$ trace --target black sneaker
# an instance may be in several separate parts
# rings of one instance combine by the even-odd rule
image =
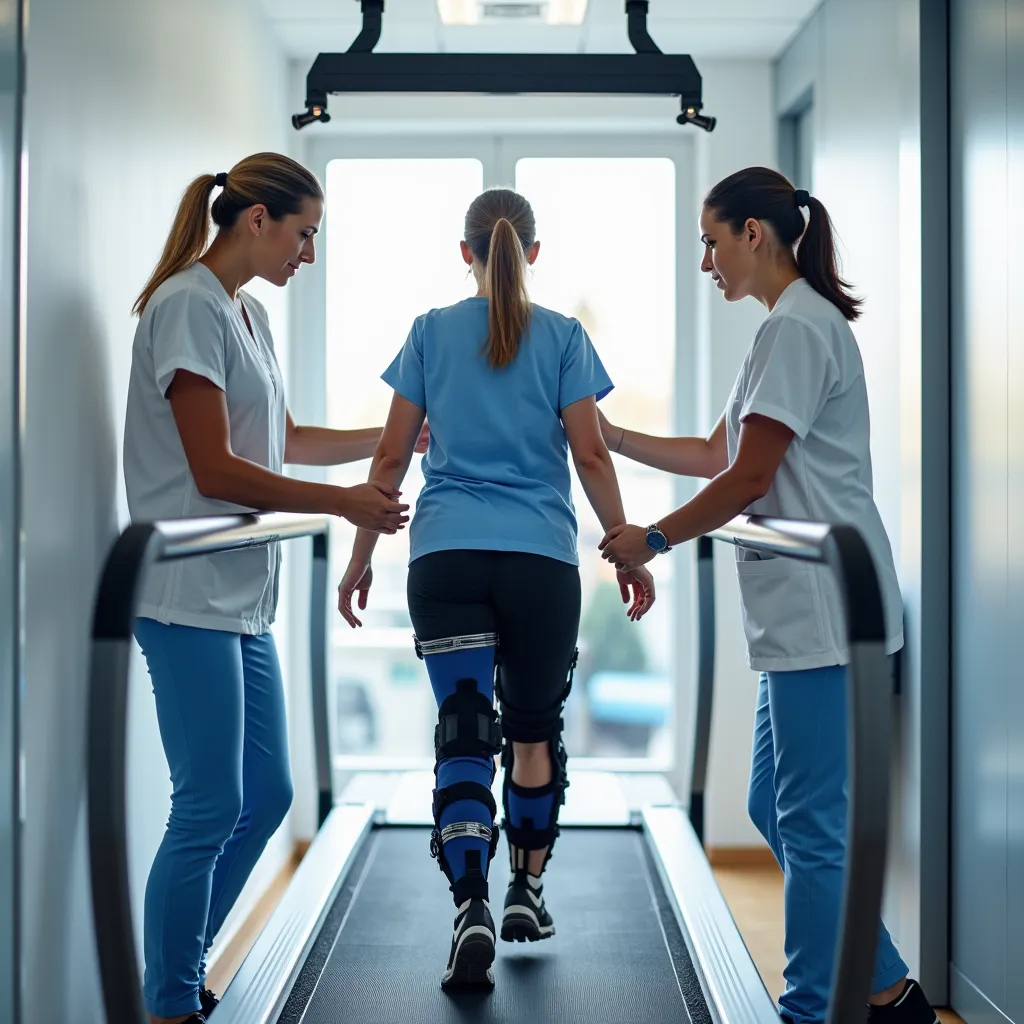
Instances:
[[[525,871],[515,871],[510,881],[505,900],[501,932],[501,940],[521,942],[545,939],[555,934],[555,927],[544,903],[541,878],[530,875]]]
[[[922,990],[918,982],[908,979],[902,994],[890,1003],[880,1006],[868,1005],[868,1024],[940,1024],[938,1017]]]
[[[201,1004],[201,1013],[207,1021],[219,1003],[219,998],[208,988],[204,987],[199,990],[199,997]]]
[[[487,901],[479,898],[473,898],[465,901],[458,909],[455,920],[450,958],[441,981],[441,988],[460,987],[490,987],[495,984],[491,966],[495,957],[495,929]]]

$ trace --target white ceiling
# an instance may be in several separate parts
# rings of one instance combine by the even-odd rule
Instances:
[[[444,27],[439,20],[435,0],[386,0],[383,35],[377,49],[382,52],[632,52],[627,36],[624,0],[590,0],[585,24],[578,28],[508,24],[468,27]],[[771,58],[779,53],[822,0],[652,0],[648,27],[657,44],[666,52],[688,53],[697,58]],[[260,0],[287,55],[300,60],[311,60],[320,51],[345,51],[362,25],[359,0]]]

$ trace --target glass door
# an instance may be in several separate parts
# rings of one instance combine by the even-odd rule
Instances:
[[[347,139],[343,145],[319,142],[314,164],[327,180],[327,215],[323,277],[326,341],[324,382],[327,420],[334,427],[354,427],[383,422],[392,393],[378,378],[402,345],[416,315],[473,294],[474,286],[459,253],[465,210],[481,189],[502,183],[518,188],[535,206],[542,249],[529,286],[535,301],[581,319],[617,386],[603,405],[611,419],[639,430],[667,434],[682,427],[676,397],[681,339],[676,265],[678,196],[688,172],[688,151],[682,143],[612,139],[574,140],[466,137],[458,140]],[[574,500],[579,518],[584,601],[580,661],[566,715],[566,742],[575,765],[670,772],[682,760],[677,746],[680,691],[688,691],[690,668],[683,630],[689,602],[687,562],[665,559],[654,565],[660,595],[655,610],[639,625],[627,621],[613,577],[596,551],[602,532],[574,475]],[[414,655],[404,593],[409,539],[405,534],[377,545],[374,590],[362,630],[351,631],[339,617],[332,617],[331,692],[335,764],[339,770],[422,768],[432,766],[436,711],[422,663]],[[678,504],[679,485],[650,469],[616,459],[629,520],[645,524]],[[333,536],[332,573],[340,580],[355,531],[341,522]],[[329,470],[328,480],[344,485],[365,480],[367,464]],[[416,457],[402,490],[414,502],[423,480]]]
[[[675,163],[664,156],[561,156],[524,156],[515,160],[514,185],[534,206],[542,245],[530,291],[536,302],[577,318],[587,330],[616,387],[601,407],[612,421],[646,433],[672,434],[676,348]],[[667,767],[673,761],[674,703],[672,630],[676,561],[668,557],[651,566],[659,590],[655,609],[638,624],[626,619],[613,568],[598,556],[597,547],[604,534],[574,474],[574,499],[579,521],[583,605],[574,695],[566,710],[567,748],[579,755],[607,759],[637,758]],[[646,525],[673,508],[673,482],[666,475],[623,459],[615,460],[628,520]]]
[[[484,187],[483,162],[473,157],[409,157],[337,158],[327,165],[326,323],[327,327],[326,376],[328,423],[340,429],[384,423],[393,392],[379,378],[404,342],[415,317],[434,307],[449,305],[475,293],[475,284],[461,259],[458,246],[465,210]],[[337,615],[332,616],[330,663],[334,749],[339,764],[385,762],[389,765],[433,764],[433,728],[438,714],[422,663],[415,656],[405,586],[409,549],[407,532],[380,540],[374,558],[374,586],[361,630],[353,630]],[[332,572],[339,581],[347,564],[356,530],[338,519],[332,535]],[[329,481],[346,487],[366,480],[366,462],[329,470]],[[415,457],[403,486],[403,499],[413,505],[423,483],[419,457]]]

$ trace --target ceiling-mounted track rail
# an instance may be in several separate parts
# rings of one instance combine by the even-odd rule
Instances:
[[[625,0],[629,39],[636,52],[632,55],[564,54],[446,54],[398,54],[373,52],[381,37],[385,0],[362,0],[363,28],[346,53],[320,53],[307,75],[306,111],[291,117],[296,130],[318,121],[329,122],[328,97],[332,94],[400,93],[517,95],[540,94],[679,96],[683,108],[676,121],[693,125],[712,132],[717,119],[702,115],[702,79],[690,55],[663,54],[650,35],[646,24],[650,0]]]

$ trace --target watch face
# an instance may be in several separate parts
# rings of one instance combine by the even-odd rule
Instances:
[[[667,540],[663,534],[658,531],[652,531],[647,533],[646,540],[649,548],[657,552],[664,550],[667,545]]]

